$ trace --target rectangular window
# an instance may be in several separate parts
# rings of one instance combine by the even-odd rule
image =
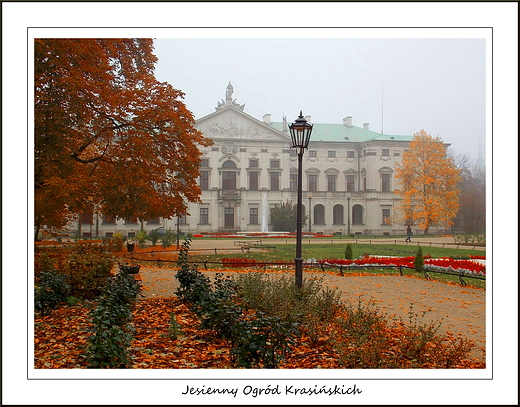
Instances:
[[[200,208],[200,224],[208,224],[209,222],[209,209],[207,208]]]
[[[209,167],[209,159],[205,158],[206,159],[202,159],[201,162],[201,167]]]
[[[155,224],[153,225],[157,224],[160,224],[160,218],[158,217],[156,218],[155,218],[147,220],[147,224],[150,225]]]
[[[388,156],[390,155],[389,150],[390,149],[382,149],[382,156]]]
[[[200,171],[200,184],[201,190],[209,190],[209,171]]]
[[[236,172],[228,171],[223,171],[222,174],[222,189],[225,190],[236,190]]]
[[[390,192],[390,174],[382,174],[382,191],[385,192]]]
[[[270,190],[274,191],[278,191],[280,188],[279,179],[280,181],[280,173],[276,172],[271,172],[270,175]]]
[[[335,158],[336,156],[336,151],[328,151],[328,157],[331,158]]]
[[[258,224],[258,208],[250,208],[250,218],[249,223],[252,224]]]
[[[329,192],[333,192],[336,191],[336,175],[329,175],[327,176],[328,186],[328,190]]]
[[[290,157],[296,157],[297,155],[297,151],[295,149],[291,149],[290,152]]]
[[[250,159],[249,162],[249,167],[252,168],[258,168],[259,164],[259,163],[258,159]]]
[[[353,175],[347,175],[347,180],[346,178],[347,184],[347,192],[354,192],[355,178],[355,176]]]
[[[253,191],[255,191],[259,189],[259,173],[255,171],[253,171],[249,173],[249,189]]]
[[[390,209],[382,209],[382,222],[383,224],[387,224],[389,222],[390,218]]]
[[[347,158],[355,158],[355,152],[353,151],[347,151]]]
[[[317,191],[318,188],[317,183],[317,175],[315,174],[309,174],[308,179],[308,191],[314,192]]]
[[[309,150],[309,157],[317,157],[317,150]]]
[[[138,223],[138,219],[135,215],[134,217],[126,218],[125,219],[125,224],[136,224]]]
[[[85,224],[92,224],[93,220],[93,213],[91,212],[89,213],[82,213],[80,216],[80,223]]]
[[[270,168],[280,168],[280,160],[276,159],[272,160],[270,160]]]
[[[293,191],[297,191],[297,184],[298,180],[297,176],[299,176],[296,174],[290,174],[290,190]]]
[[[108,215],[104,215],[103,218],[103,224],[115,224],[116,222],[116,218],[112,216]]]
[[[187,217],[184,213],[183,215],[179,215],[178,220],[179,224],[182,224],[183,225],[187,224]]]

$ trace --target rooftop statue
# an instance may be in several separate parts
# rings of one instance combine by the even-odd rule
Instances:
[[[236,102],[236,99],[232,99],[233,89],[231,82],[228,83],[226,90],[226,97],[225,102],[222,98],[222,102],[218,102],[218,106],[214,110],[219,110],[224,108],[228,106],[232,106],[242,111],[244,110],[245,104],[240,104]]]
[[[233,85],[232,87],[231,83],[230,81],[226,89],[226,101],[231,99],[233,91]]]

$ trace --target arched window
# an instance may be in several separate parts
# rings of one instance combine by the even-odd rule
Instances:
[[[360,225],[363,224],[363,206],[357,204],[352,207],[352,224],[356,224]]]
[[[237,174],[236,169],[236,165],[233,161],[227,160],[229,161],[224,162],[222,166],[223,171],[222,172],[222,190],[236,190],[236,176]]]
[[[325,209],[323,205],[319,204],[318,204],[314,206],[314,224],[325,224]]]
[[[340,204],[338,204],[333,207],[333,224],[337,225],[340,224],[344,224],[344,206]]]
[[[233,161],[227,160],[229,161],[224,162],[222,166],[222,168],[231,168],[236,169],[236,165]]]

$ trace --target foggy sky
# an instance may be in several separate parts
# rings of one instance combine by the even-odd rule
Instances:
[[[484,38],[401,38],[312,38],[313,30],[308,29],[309,38],[156,38],[155,53],[159,60],[156,66],[156,77],[185,92],[185,103],[197,119],[214,112],[218,102],[225,98],[225,90],[228,83],[232,82],[237,103],[245,104],[245,112],[260,120],[264,114],[271,113],[273,121],[281,121],[284,114],[289,123],[296,119],[301,109],[305,115],[310,115],[313,123],[342,123],[343,117],[352,116],[354,125],[361,127],[368,122],[371,130],[396,135],[412,135],[422,129],[452,145],[451,151],[467,154],[472,161],[478,157],[479,144],[484,159],[486,143],[486,43]]]

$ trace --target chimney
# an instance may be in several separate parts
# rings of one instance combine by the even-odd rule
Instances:
[[[343,119],[343,123],[345,126],[352,127],[352,116],[348,116]]]
[[[363,125],[364,129],[369,130],[369,123],[364,123]]]
[[[306,121],[310,124],[311,124],[311,116],[309,115],[307,116],[305,116]]]
[[[263,117],[264,122],[267,124],[271,124],[271,114],[265,114]]]

